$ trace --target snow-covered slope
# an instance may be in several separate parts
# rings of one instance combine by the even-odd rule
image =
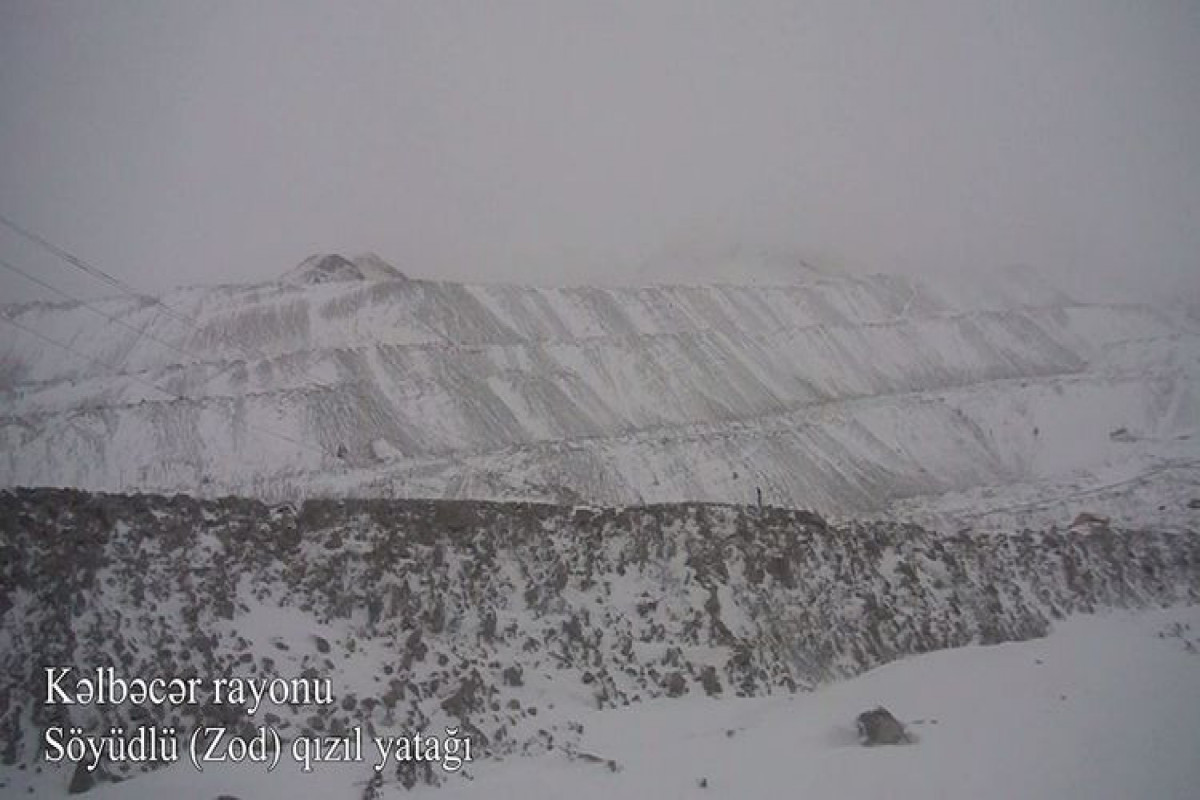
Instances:
[[[709,798],[716,800],[804,797],[856,800],[949,798],[1051,800],[1125,800],[1138,797],[1191,800],[1200,781],[1200,760],[1194,756],[1200,728],[1200,607],[1078,618],[1059,623],[1047,639],[913,656],[848,681],[785,699],[662,699],[604,712],[577,708],[548,717],[556,722],[572,714],[584,729],[578,750],[601,759],[596,763],[560,752],[473,765],[438,787],[381,788],[380,797],[390,800],[509,800]],[[269,775],[256,765],[210,765],[201,775],[185,764],[115,785],[102,784],[86,796],[98,800],[155,800],[166,797],[359,800],[364,797],[360,765],[329,764],[307,774],[286,762]],[[914,746],[864,749],[854,741],[853,716],[882,702],[896,710],[919,740]],[[19,797],[30,784],[44,797],[63,797],[61,776],[9,774],[11,796]]]
[[[788,697],[911,655],[939,649],[1038,638],[1069,614],[1200,602],[1200,539],[1193,534],[1121,531],[941,536],[915,527],[880,523],[835,527],[806,512],[693,504],[619,509],[428,501],[311,501],[297,510],[240,499],[92,495],[68,490],[0,492],[0,794],[21,792],[31,783],[46,797],[64,791],[74,766],[43,763],[43,732],[54,724],[101,736],[112,727],[169,726],[182,738],[211,725],[247,732],[268,725],[286,742],[359,730],[372,737],[457,730],[471,737],[479,792],[561,797],[566,779],[582,780],[581,796],[691,796],[703,776],[721,796],[770,796],[781,780],[825,796],[865,793],[870,783],[830,784],[839,768],[874,767],[904,786],[888,796],[917,797],[919,785],[947,787],[948,796],[981,796],[973,782],[1019,770],[1001,796],[1052,796],[1064,780],[1099,785],[1093,754],[1144,776],[1165,765],[1147,796],[1168,797],[1195,769],[1173,737],[1196,734],[1196,656],[1181,652],[1200,637],[1180,630],[1172,641],[1125,639],[1088,644],[1103,663],[1050,647],[948,653],[926,663],[907,663],[808,699]],[[84,674],[110,663],[125,677],[328,678],[332,703],[270,704],[251,713],[201,695],[197,704],[42,705],[42,668],[69,665]],[[134,779],[107,796],[134,797],[176,785],[184,797],[299,795],[368,798],[374,759],[340,770],[319,764],[306,789],[282,771],[229,774],[211,763],[199,777],[184,757],[168,777],[134,777],[144,765],[106,764],[106,775]],[[859,754],[845,730],[856,714],[877,703],[889,705],[923,738],[918,748]],[[379,791],[434,782],[451,791],[472,791],[458,774],[409,762],[381,772]],[[1088,732],[1082,725],[1124,721],[1124,701],[1139,701],[1136,730]],[[922,770],[956,754],[966,760],[944,763],[920,785]],[[760,784],[739,784],[776,757]],[[732,699],[773,696],[770,708]],[[654,735],[683,737],[654,750]],[[1025,775],[1042,748],[1042,767]],[[760,761],[741,762],[761,747]]]
[[[422,789],[415,796],[443,800],[478,798],[692,798],[759,798],[800,797],[876,800],[881,797],[1054,800],[1151,797],[1180,800],[1194,797],[1200,781],[1200,761],[1195,755],[1200,733],[1200,608],[1075,619],[1061,624],[1049,639],[917,656],[813,693],[780,700],[656,702],[642,706],[586,715],[580,748],[617,762],[618,772],[552,755],[479,766],[475,781],[457,780],[438,791]],[[918,742],[905,748],[863,748],[856,743],[851,717],[881,702],[903,716]],[[252,775],[241,779],[268,798],[281,789]],[[178,771],[160,785],[186,785],[189,776]]]
[[[1138,524],[1194,525],[1195,514],[1175,496],[1200,475],[1200,329],[1189,315],[1139,306],[1077,305],[1027,274],[996,276],[996,287],[931,288],[904,278],[804,272],[792,285],[556,289],[442,283],[405,279],[375,259],[311,258],[278,284],[178,290],[162,302],[119,298],[94,305],[32,304],[4,309],[15,323],[95,358],[87,361],[9,325],[0,340],[0,484],[249,494],[269,498],[359,495],[593,501],[613,504],[691,500],[747,502],[761,487],[768,502],[846,515],[902,512],[943,527],[987,523],[986,514],[1031,506],[1065,522],[1077,508],[1043,504],[1042,490],[1097,501],[1104,511]]]

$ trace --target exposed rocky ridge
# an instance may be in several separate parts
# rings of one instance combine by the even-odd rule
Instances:
[[[338,254],[318,254],[310,257],[280,278],[282,283],[301,286],[346,281],[405,280],[406,276],[375,254],[365,254],[349,259]]]
[[[472,735],[478,752],[500,755],[553,748],[575,755],[573,726],[542,728],[536,710],[549,697],[595,708],[695,692],[755,695],[800,689],[929,649],[1039,637],[1061,614],[1200,601],[1200,536],[1091,527],[1088,533],[1056,532],[941,537],[914,526],[882,523],[831,526],[810,512],[694,504],[609,509],[509,503],[363,500],[311,501],[296,510],[243,499],[102,495],[65,490],[17,490],[0,495],[0,754],[7,763],[33,763],[42,727],[57,720],[93,731],[123,723],[275,725],[284,736],[361,726],[384,734],[458,725]],[[333,678],[334,706],[267,708],[251,719],[225,708],[44,708],[35,701],[44,686],[40,666],[71,665],[85,671],[111,663],[127,676],[171,675],[326,676]]]

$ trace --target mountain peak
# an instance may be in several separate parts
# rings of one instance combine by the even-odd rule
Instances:
[[[333,282],[356,281],[405,280],[406,276],[376,254],[368,253],[349,259],[339,254],[314,254],[286,273],[280,278],[283,283],[298,285],[309,285]]]

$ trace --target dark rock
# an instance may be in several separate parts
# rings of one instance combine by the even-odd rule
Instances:
[[[706,665],[700,672],[699,680],[707,695],[712,696],[720,695],[722,692],[722,687],[715,668],[711,665]]]
[[[523,685],[523,669],[518,665],[513,665],[504,669],[502,673],[502,678],[506,686],[518,687]]]
[[[682,673],[677,671],[667,674],[662,681],[662,686],[669,697],[679,697],[687,692],[687,682]]]
[[[1090,512],[1080,512],[1072,522],[1070,527],[1074,529],[1083,527],[1102,526],[1106,526],[1110,522],[1109,518]]]
[[[902,724],[885,708],[881,706],[859,715],[856,721],[860,742],[865,745],[908,744],[910,740]]]
[[[77,763],[68,788],[68,794],[81,794],[86,792],[93,788],[96,782],[96,775],[88,770],[82,761]]]
[[[482,683],[475,674],[463,678],[458,689],[449,697],[443,700],[441,704],[442,709],[461,720],[465,718],[469,713],[480,710],[483,706],[481,697]]]

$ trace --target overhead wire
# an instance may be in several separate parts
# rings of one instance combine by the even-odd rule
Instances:
[[[17,321],[10,315],[0,315],[0,320],[42,341],[71,353],[82,359],[99,365],[113,372],[115,377],[123,377],[178,400],[191,402],[194,398],[162,387],[135,374],[123,371],[116,365],[94,356],[82,352],[71,345],[61,342]],[[319,445],[313,445],[269,428],[247,422],[246,427],[324,456],[332,455]]]
[[[245,344],[226,334],[219,331],[205,330],[198,321],[168,304],[161,299],[140,291],[136,288],[16,222],[0,212],[0,223],[28,241],[40,247],[74,268],[117,289],[123,294],[152,303],[164,311],[168,316],[202,334],[218,336],[249,359],[269,361],[274,358],[259,349]],[[310,388],[329,391],[332,387],[313,377],[307,369],[300,367],[300,371],[309,381],[302,381]]]
[[[99,309],[93,304],[55,286],[22,269],[4,258],[0,258],[0,268],[4,268],[57,295],[66,299],[119,326],[131,331],[164,347],[187,358],[202,362],[203,358],[147,331],[149,324],[142,328],[138,328],[116,316]],[[208,384],[216,375],[204,379],[203,384]],[[227,367],[217,373],[218,375],[229,369]]]
[[[274,358],[259,349],[243,343],[220,331],[205,330],[198,321],[168,304],[161,299],[140,291],[126,282],[20,224],[1,212],[0,223],[23,238],[48,252],[67,264],[135,299],[153,304],[169,317],[180,322],[201,334],[218,336],[251,360],[270,361]],[[0,258],[0,265],[46,289],[68,299],[117,324],[192,360],[201,362],[206,360],[186,349],[134,326],[55,286]],[[94,358],[18,324],[14,320],[0,316],[7,321],[54,345],[71,351],[84,358],[179,399],[193,399],[163,389],[137,376],[121,371],[112,364]],[[307,369],[301,367],[300,371],[308,380],[301,380],[302,385],[320,391],[329,391],[332,387],[315,379]],[[257,426],[263,432],[310,449],[314,448],[291,437]],[[221,370],[202,381],[199,388],[203,388],[227,370]],[[318,445],[321,454],[332,456],[330,451]]]

